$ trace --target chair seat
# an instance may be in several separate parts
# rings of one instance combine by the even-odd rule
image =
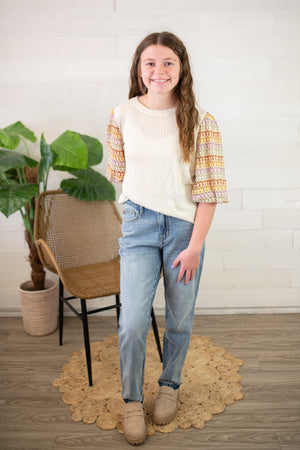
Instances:
[[[120,266],[119,257],[109,262],[94,264],[62,271],[60,275],[64,285],[70,294],[83,299],[93,299],[99,297],[114,295],[116,294],[116,287],[120,286]]]

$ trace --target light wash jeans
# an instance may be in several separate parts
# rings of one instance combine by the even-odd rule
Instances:
[[[121,301],[122,305],[119,324],[119,340],[122,393],[123,399],[134,401],[143,401],[144,368],[145,364],[146,339],[151,321],[151,310],[156,290],[163,267],[165,295],[165,307],[166,327],[163,340],[163,371],[158,381],[160,385],[168,385],[175,388],[180,386],[181,378],[181,373],[189,344],[192,331],[194,308],[198,290],[204,257],[204,245],[201,254],[201,261],[193,280],[186,285],[184,280],[177,282],[180,264],[174,270],[171,266],[176,257],[188,246],[193,228],[192,223],[159,213],[140,206],[129,200],[124,205],[122,232],[123,236],[119,239],[121,260]]]

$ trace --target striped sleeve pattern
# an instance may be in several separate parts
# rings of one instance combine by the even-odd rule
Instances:
[[[192,200],[196,202],[213,203],[227,203],[228,199],[223,156],[221,135],[216,120],[210,113],[206,113],[200,123],[200,129],[197,137],[196,150],[196,161],[195,178],[192,190]]]
[[[107,167],[106,171],[106,175],[109,181],[114,182],[123,182],[126,167],[125,160],[123,141],[122,135],[118,124],[115,118],[114,111],[112,111],[110,117],[107,127],[107,133],[108,159]]]

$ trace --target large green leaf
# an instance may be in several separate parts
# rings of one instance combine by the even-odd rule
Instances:
[[[50,146],[54,154],[54,162],[56,169],[60,170],[60,166],[67,167],[70,169],[84,169],[87,167],[88,157],[88,152],[87,148],[85,144],[78,133],[74,133],[68,130],[58,137]]]
[[[5,172],[11,169],[16,168],[20,168],[24,167],[28,165],[30,167],[35,167],[38,163],[38,162],[28,157],[18,153],[7,150],[0,149],[0,172]]]
[[[0,187],[0,211],[7,217],[24,207],[29,200],[33,197],[37,196],[39,192],[39,188],[38,184],[14,184]]]
[[[40,147],[41,159],[39,165],[38,181],[43,183],[45,175],[49,170],[53,163],[54,156],[50,146],[45,140],[44,138],[44,134],[42,134],[40,143]]]
[[[19,121],[6,127],[4,130],[9,136],[20,135],[29,140],[32,142],[36,142],[37,138],[34,134],[29,128],[25,127],[21,121]]]
[[[103,147],[99,140],[95,138],[85,135],[80,134],[81,139],[83,140],[87,147],[88,151],[88,160],[87,164],[89,168],[90,167],[98,164],[102,161],[103,155]]]
[[[14,136],[9,136],[4,130],[0,129],[0,146],[10,150],[12,150],[17,147],[20,141],[20,140],[19,136],[13,135]]]
[[[72,178],[62,181],[60,188],[69,195],[84,201],[105,200],[115,200],[115,190],[113,186],[104,176],[90,168],[87,169],[73,172],[69,172],[78,178]]]

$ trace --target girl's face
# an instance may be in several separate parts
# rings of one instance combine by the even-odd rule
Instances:
[[[140,59],[140,75],[144,83],[148,90],[148,94],[164,94],[171,93],[178,83],[180,76],[181,65],[179,57],[168,47],[161,45],[151,45],[142,52]]]

